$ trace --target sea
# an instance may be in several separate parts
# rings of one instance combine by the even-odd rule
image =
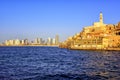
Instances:
[[[35,47],[31,46],[33,47],[0,47],[0,80],[120,80],[120,51],[100,51],[82,50],[72,50],[64,49],[56,47]]]

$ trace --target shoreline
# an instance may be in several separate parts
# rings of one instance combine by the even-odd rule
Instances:
[[[83,50],[96,51],[120,51],[120,48],[110,48],[98,49],[92,48],[94,49],[90,48],[92,49],[88,48],[70,48],[70,50]]]
[[[57,45],[10,45],[8,46],[4,45],[0,45],[0,47],[60,47]]]
[[[82,50],[95,51],[120,51],[120,48],[106,48],[102,49],[88,48],[79,48],[75,47],[77,48],[73,47],[75,48],[67,48],[65,49],[73,50]],[[56,47],[60,48],[59,45],[8,45],[10,46],[3,45],[1,46],[0,44],[0,47]],[[66,48],[62,48],[64,49]]]

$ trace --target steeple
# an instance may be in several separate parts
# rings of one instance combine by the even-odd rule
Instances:
[[[100,14],[100,23],[103,23],[103,16],[101,11]]]

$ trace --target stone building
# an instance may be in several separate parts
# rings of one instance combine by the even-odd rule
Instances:
[[[112,48],[110,49],[115,48],[120,48],[120,21],[117,25],[109,24],[104,24],[103,21],[103,17],[102,13],[100,13],[99,22],[96,22],[91,26],[84,27],[82,31],[79,33],[74,35],[73,37],[69,38],[64,42],[60,44],[60,47],[64,48],[77,49],[106,49],[110,48],[108,49]]]

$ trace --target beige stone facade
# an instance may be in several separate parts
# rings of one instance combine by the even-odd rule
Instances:
[[[84,27],[82,31],[81,32],[77,34],[72,37],[68,38],[67,40],[60,44],[60,47],[64,48],[77,49],[101,49],[116,48],[120,48],[120,23],[116,24],[118,25],[108,24],[104,24],[103,21],[103,16],[101,12],[100,15],[100,21],[98,22],[96,22],[91,26]]]

